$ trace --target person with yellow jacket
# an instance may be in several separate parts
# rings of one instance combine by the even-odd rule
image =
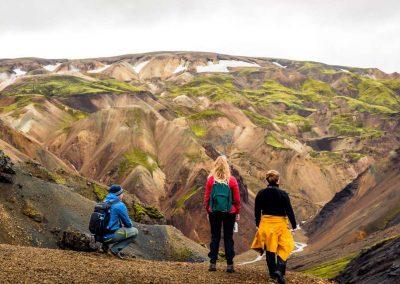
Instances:
[[[295,229],[297,225],[295,217],[288,194],[279,187],[279,172],[273,170],[267,171],[266,178],[268,183],[268,187],[258,192],[255,201],[255,221],[258,229],[253,242],[251,248],[263,254],[265,250],[268,270],[271,278],[277,280],[280,284],[285,283],[286,260],[294,248],[294,242],[292,234],[288,227],[290,221],[292,228]]]

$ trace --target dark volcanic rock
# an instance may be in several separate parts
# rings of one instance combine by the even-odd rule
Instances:
[[[7,183],[13,183],[13,175],[15,175],[15,171],[13,167],[13,163],[12,163],[10,158],[6,155],[4,153],[1,149],[0,151],[0,182]]]
[[[324,206],[315,218],[309,223],[304,225],[304,228],[309,236],[311,236],[319,230],[324,227],[324,226],[329,220],[331,218],[339,211],[341,207],[345,205],[347,201],[351,199],[357,192],[359,187],[359,181],[363,174],[368,171],[368,169],[362,173],[354,180],[350,183],[343,189],[339,192],[335,194],[331,201],[324,205]]]
[[[77,251],[81,251],[90,252],[99,250],[98,242],[97,244],[96,244],[91,236],[88,235],[79,231],[71,229],[62,232],[59,240],[57,244],[62,249],[67,249]]]
[[[384,241],[374,246],[363,252],[356,258],[352,260],[336,279],[340,283],[369,283],[371,284],[400,283],[400,237]]]

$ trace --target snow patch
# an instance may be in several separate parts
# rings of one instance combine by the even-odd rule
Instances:
[[[348,73],[350,73],[350,71],[345,69],[340,69],[340,71]]]
[[[208,61],[207,65],[205,66],[196,66],[196,70],[198,73],[211,72],[222,72],[226,73],[229,72],[228,67],[259,67],[261,66],[255,63],[251,63],[243,61],[237,60],[220,60],[219,62],[215,64],[211,61]]]
[[[0,74],[0,81],[7,80],[9,77],[7,73],[3,72],[1,73]]]
[[[110,65],[103,65],[105,66],[95,69],[86,71],[89,73],[99,73],[107,69]]]
[[[262,255],[258,255],[254,260],[240,263],[239,265],[243,265],[250,264],[260,261],[264,258],[265,254],[264,252]]]
[[[21,70],[23,69],[18,68],[14,68],[12,71],[17,75],[15,76],[21,76],[26,74],[28,72]]]
[[[142,62],[138,64],[133,67],[134,71],[139,74],[142,69],[149,63],[149,60]]]
[[[173,74],[175,74],[185,71],[187,68],[187,64],[186,62],[182,62],[173,72]]]
[[[307,248],[307,244],[298,242],[295,242],[295,250],[291,253],[297,253],[303,251],[306,246]]]
[[[75,66],[71,64],[69,67],[69,70],[72,72],[80,72],[80,69]]]
[[[48,71],[53,72],[57,67],[61,65],[61,63],[55,63],[57,64],[52,64],[44,65],[43,68]]]
[[[288,67],[280,64],[281,63],[276,62],[272,62],[273,64],[281,68],[286,68]]]
[[[33,121],[31,120],[27,121],[27,122],[22,124],[19,129],[21,131],[25,133],[29,132],[32,126]]]

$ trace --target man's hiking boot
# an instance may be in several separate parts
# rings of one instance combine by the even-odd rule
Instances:
[[[109,247],[109,245],[104,243],[102,243],[102,247],[101,248],[103,252],[104,253],[108,253]]]
[[[119,258],[120,259],[125,260],[127,258],[126,255],[125,255],[120,251],[114,251],[111,249],[108,251],[114,256]]]
[[[210,263],[209,268],[208,270],[211,271],[216,271],[217,270],[216,267],[216,263]]]
[[[233,264],[229,264],[231,265],[227,265],[227,267],[226,272],[229,273],[234,273],[235,272]]]

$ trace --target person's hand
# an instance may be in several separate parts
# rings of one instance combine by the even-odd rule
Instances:
[[[293,232],[300,229],[300,225],[299,227],[298,223],[296,227],[291,229],[292,233]]]
[[[237,214],[236,217],[236,221],[240,221],[240,214]]]

